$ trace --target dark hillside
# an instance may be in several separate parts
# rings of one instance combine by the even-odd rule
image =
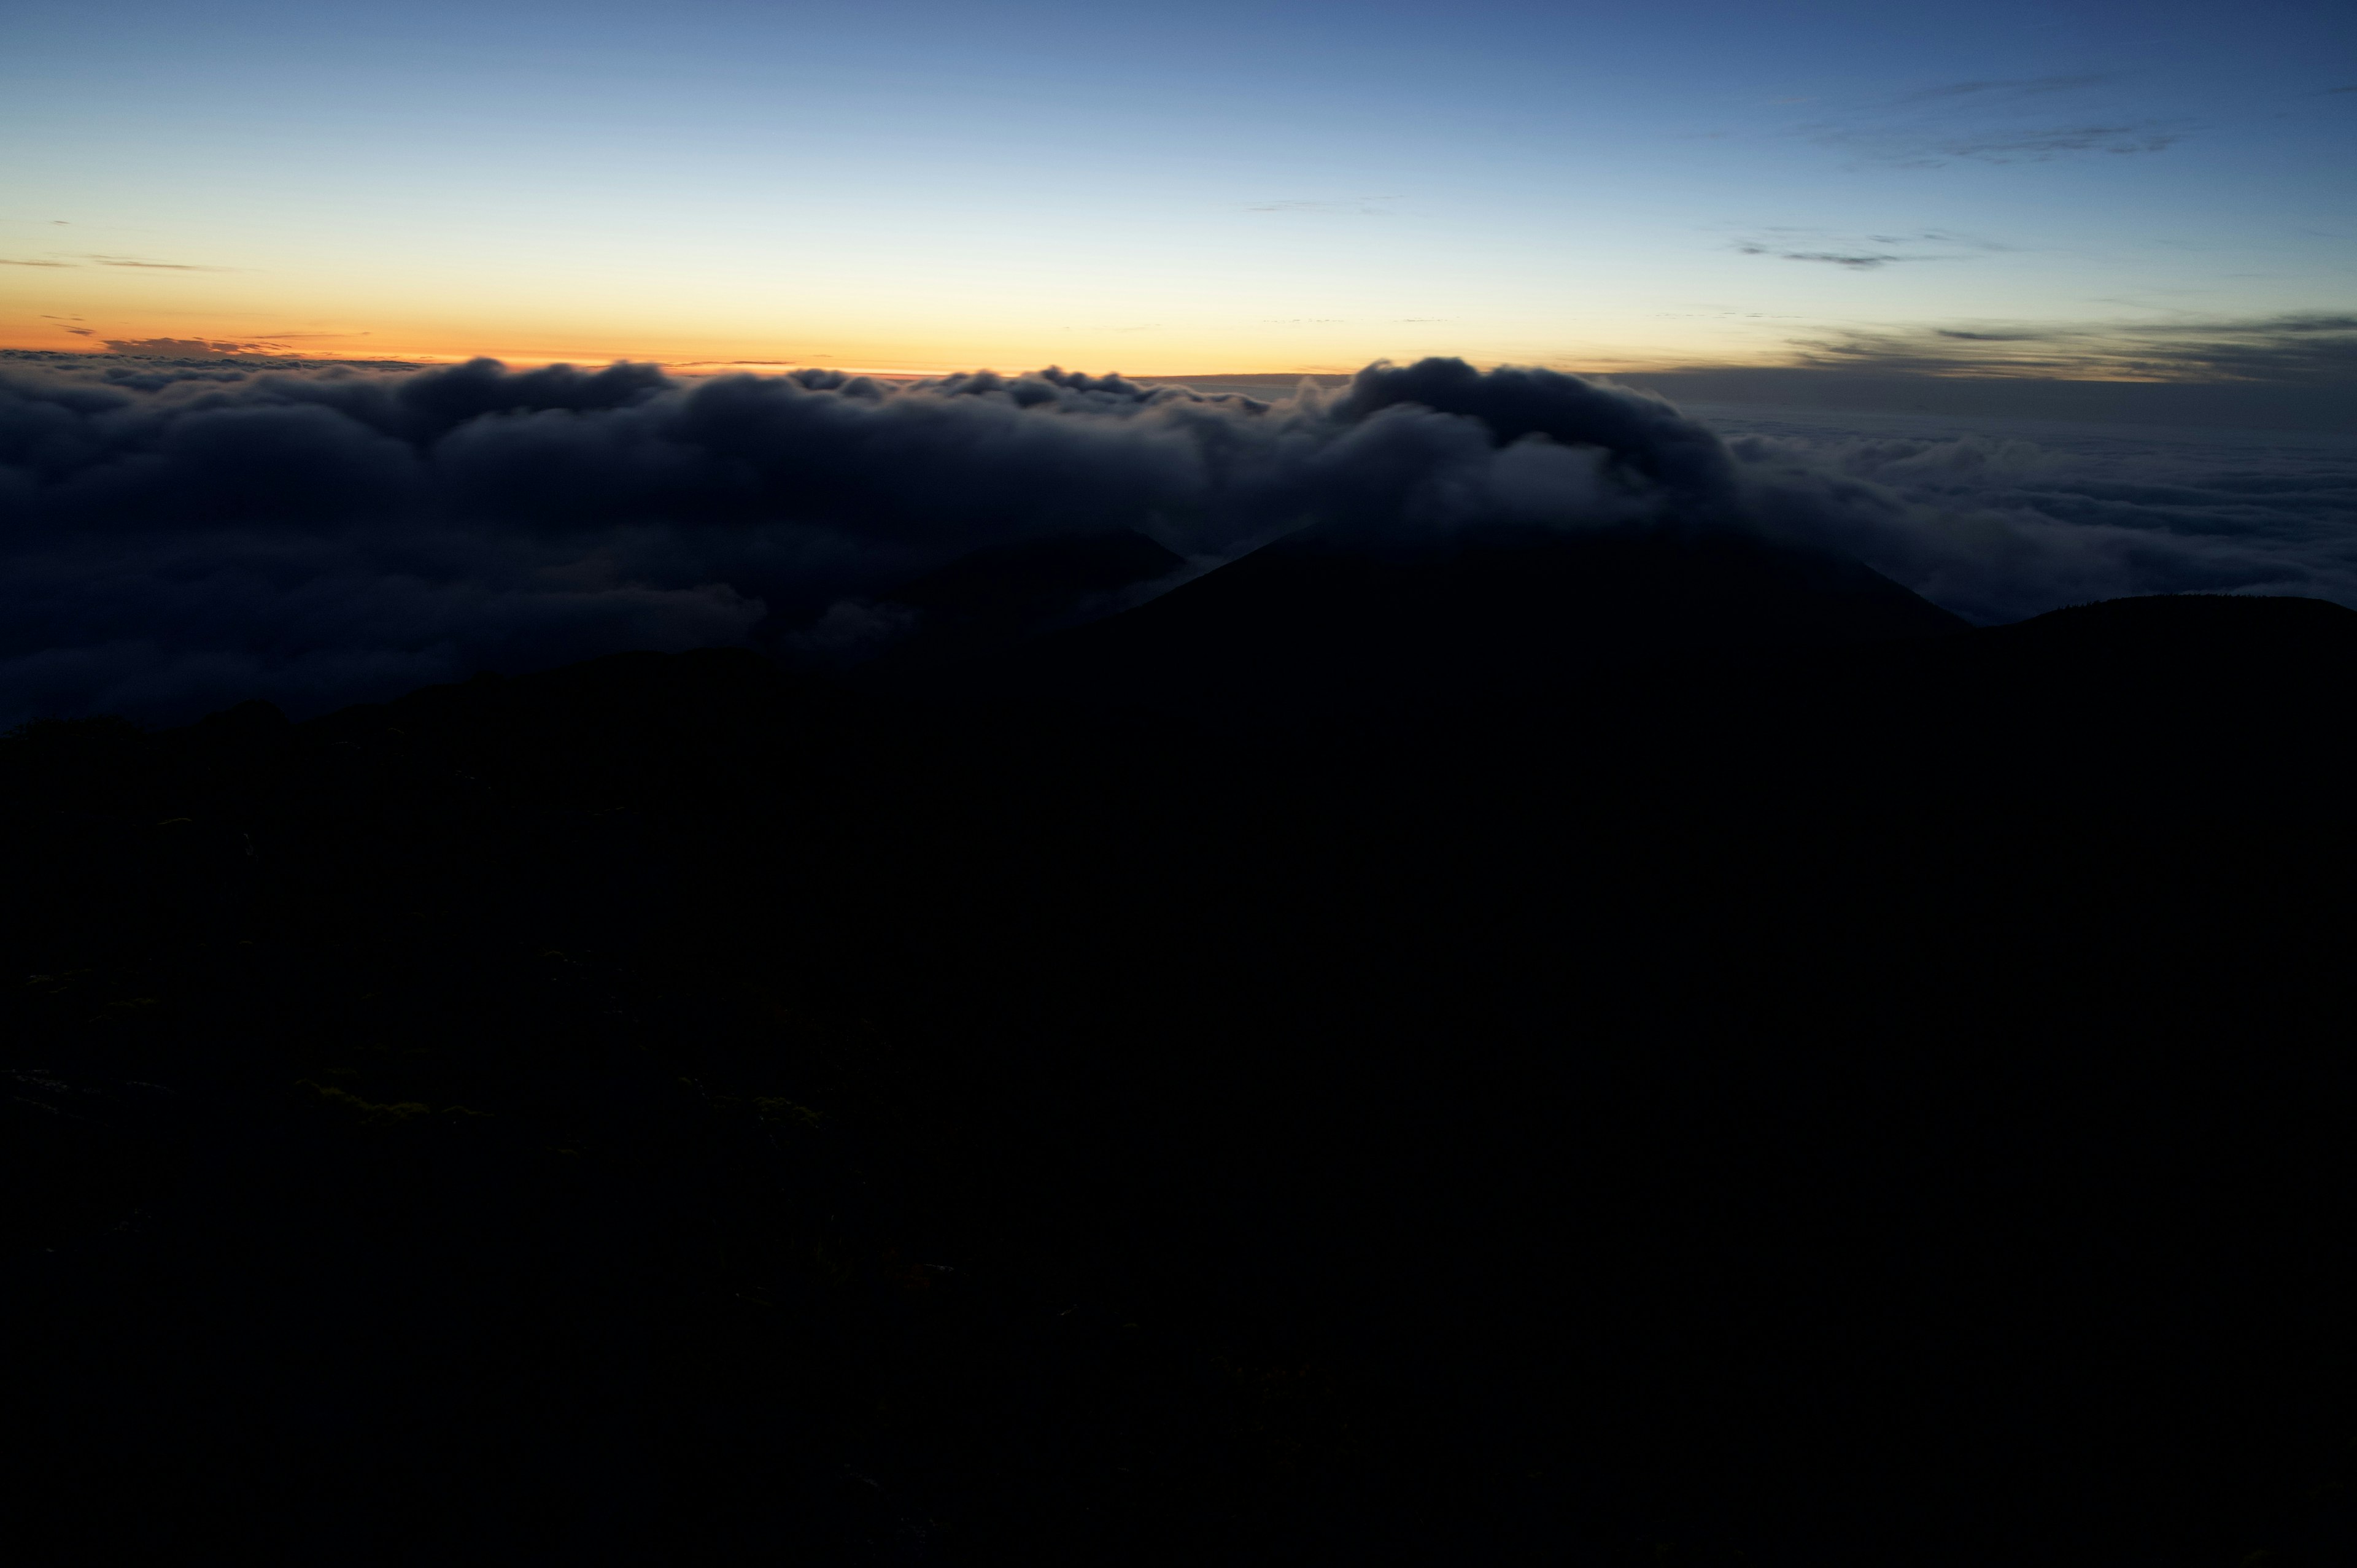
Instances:
[[[1965,622],[1855,562],[1723,531],[1485,531],[1407,549],[1374,550],[1318,528],[1289,535],[1130,613],[1037,642],[993,674],[999,693],[1159,714],[1178,712],[1219,726],[1381,712],[1405,703],[1424,710],[1577,684],[1603,670],[1737,648],[1755,651],[1940,636],[1965,629]]]
[[[1319,554],[1308,543],[1255,555],[1127,615],[1048,639],[952,689],[806,681],[745,652],[633,656],[432,690],[296,725],[253,706],[160,735],[101,721],[38,725],[0,744],[10,854],[6,1268],[16,1533],[42,1562],[125,1552],[257,1561],[1548,1563],[2323,1564],[2349,1560],[2357,1309],[2343,1244],[2357,1219],[2348,1007],[2350,725],[2357,614],[2308,600],[2131,599],[1973,631],[1876,577],[1729,544],[1620,545],[1609,569],[1506,542],[1423,564]]]

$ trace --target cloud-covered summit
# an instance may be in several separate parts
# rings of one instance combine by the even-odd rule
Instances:
[[[624,648],[748,643],[791,652],[817,627],[978,548],[1129,528],[1202,568],[1311,521],[1377,549],[1429,548],[1479,526],[1753,528],[1841,548],[1969,617],[2001,620],[2076,598],[2159,589],[2263,587],[2357,598],[2346,564],[2309,540],[2191,538],[2114,519],[2093,524],[1922,478],[1906,464],[1757,441],[1735,444],[1656,397],[1557,372],[1437,360],[1367,367],[1341,389],[1263,400],[1067,371],[963,374],[905,386],[826,370],[680,381],[646,364],[513,371],[487,360],[446,369],[277,368],[248,360],[124,360],[54,357],[0,364],[0,576],[7,612],[0,649],[0,719],[102,709],[167,721],[257,694],[305,712],[493,669],[535,668]]]

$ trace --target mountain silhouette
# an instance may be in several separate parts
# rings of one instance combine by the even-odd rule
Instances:
[[[1738,650],[1777,650],[1938,637],[1964,630],[1968,624],[1853,560],[1728,530],[1485,530],[1405,552],[1313,527],[1285,537],[1125,614],[1049,637],[1024,650],[1000,677],[1011,691],[1098,707],[1179,708],[1218,723],[1487,700],[1501,691],[1556,688],[1638,662]]]
[[[1303,535],[1088,626],[1031,629],[1164,575],[1157,546],[1114,537],[973,559],[905,592],[977,639],[933,665],[825,679],[741,650],[641,653],[432,688],[296,724],[256,703],[165,733],[100,718],[38,723],[0,742],[7,1027],[0,1030],[0,1293],[20,1355],[0,1369],[27,1557],[728,1561],[784,1552],[812,1563],[1733,1563],[2344,1562],[2357,1284],[2332,1248],[2357,1219],[2344,982],[2357,844],[2346,807],[2357,613],[2311,600],[2185,597],[2121,600],[1974,629],[1856,565],[1736,535],[1486,536],[1419,555]]]

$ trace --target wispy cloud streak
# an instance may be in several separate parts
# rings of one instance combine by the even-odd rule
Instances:
[[[1864,163],[1932,169],[1960,161],[1996,165],[2042,163],[2083,156],[2157,154],[2179,144],[2195,128],[2191,120],[2122,113],[2058,115],[2054,103],[2113,86],[2115,77],[2085,73],[2029,79],[1966,81],[1914,90],[1857,104],[1844,114],[1799,126],[1797,134]]]

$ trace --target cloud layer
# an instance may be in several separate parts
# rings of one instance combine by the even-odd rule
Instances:
[[[1971,618],[2003,620],[2083,597],[2194,588],[2308,592],[2357,603],[2347,547],[2351,474],[2143,481],[2018,443],[1847,441],[1758,431],[1729,440],[1657,398],[1546,371],[1476,371],[1455,360],[1367,368],[1342,390],[1265,401],[1063,372],[963,375],[902,387],[826,371],[680,381],[648,365],[511,371],[490,361],[431,370],[50,356],[0,363],[0,723],[44,713],[116,711],[163,723],[256,694],[305,713],[490,669],[536,668],[615,650],[747,642],[790,653],[856,627],[895,585],[979,547],[1128,527],[1205,564],[1310,521],[1353,532],[1373,547],[1423,546],[1480,524],[1758,527],[1844,549]]]
[[[1988,325],[1969,328],[1861,331],[1795,344],[1802,365],[1936,374],[2035,375],[2141,381],[2247,381],[2340,389],[2357,383],[2357,316],[2341,312],[2310,312],[2241,320]]]
[[[2318,596],[2357,607],[2357,442],[2001,421],[1961,434],[1954,420],[1792,415],[1745,419],[1727,413],[1719,425],[1737,457],[1772,501],[1807,509],[1813,536],[1848,548],[1930,598],[1984,621],[2130,593],[2237,592]],[[1813,499],[1824,486],[1860,485],[1849,505],[1826,509]]]

